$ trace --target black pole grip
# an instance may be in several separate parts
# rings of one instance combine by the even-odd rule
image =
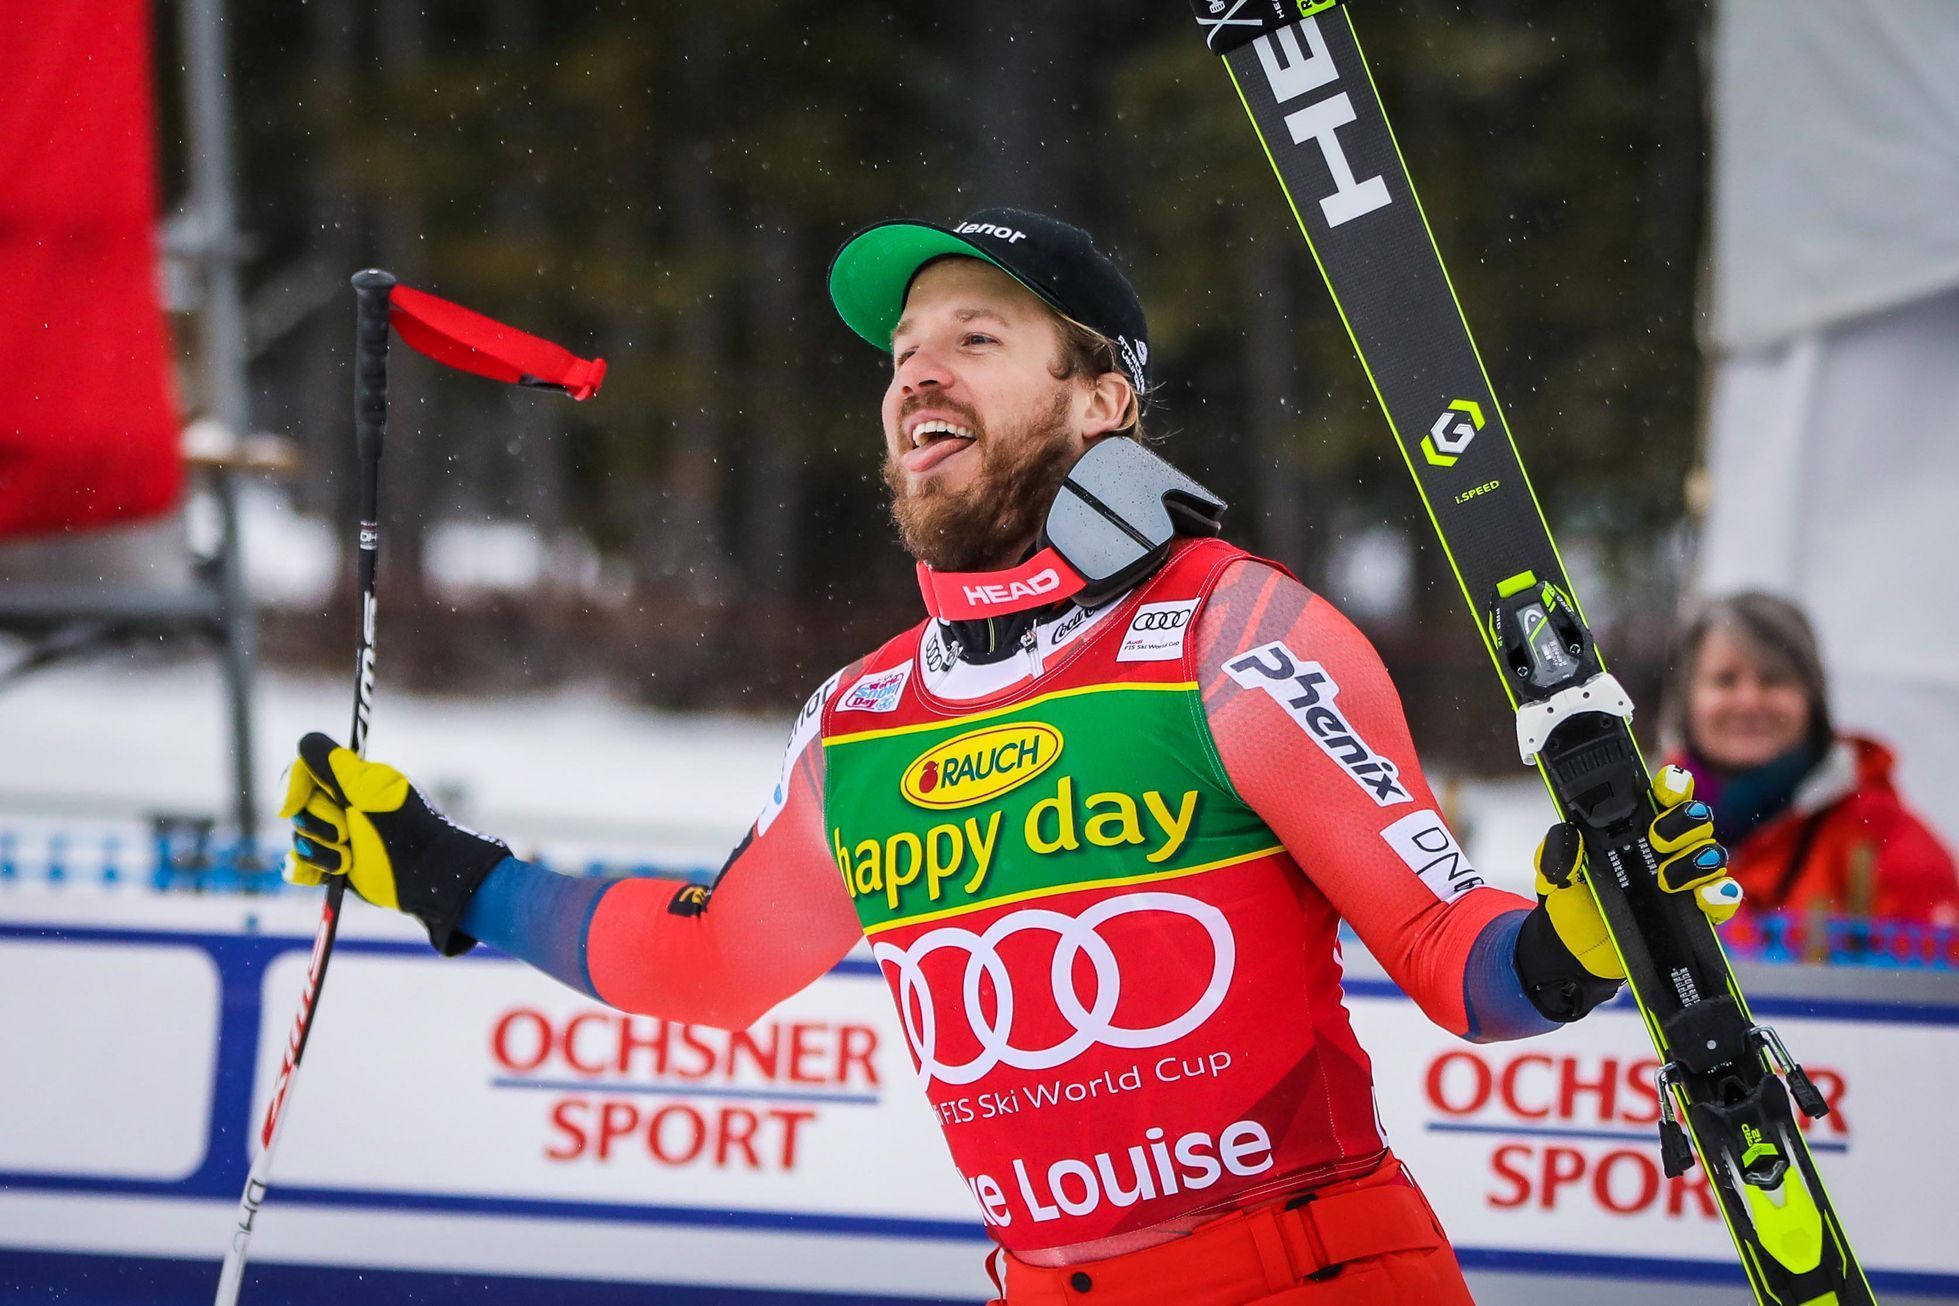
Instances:
[[[357,311],[354,406],[357,453],[363,465],[378,462],[381,455],[387,419],[387,368],[389,344],[389,299],[397,278],[382,269],[365,269],[353,275],[351,282],[357,297]],[[368,519],[370,505],[362,505]]]
[[[356,556],[356,585],[361,607],[353,718],[349,747],[364,755],[374,690],[374,650],[379,522],[378,506],[379,466],[385,435],[388,401],[389,301],[397,278],[382,269],[364,269],[350,278],[357,297],[354,403],[358,480],[359,532]],[[332,900],[344,883],[344,877],[335,877],[328,889]]]

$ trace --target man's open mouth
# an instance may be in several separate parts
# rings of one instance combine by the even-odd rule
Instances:
[[[911,430],[910,437],[913,450],[946,439],[956,439],[971,442],[977,434],[968,428],[943,419],[932,419],[919,423]]]
[[[973,429],[947,419],[931,418],[915,423],[908,432],[911,448],[902,455],[901,463],[909,473],[921,473],[952,457],[976,442],[977,434]]]

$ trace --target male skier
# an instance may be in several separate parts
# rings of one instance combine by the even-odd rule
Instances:
[[[1217,538],[1218,501],[1140,444],[1149,355],[1144,312],[1127,280],[1079,228],[1030,212],[991,208],[955,226],[885,222],[848,241],[831,266],[830,293],[845,322],[893,360],[882,408],[885,474],[902,543],[916,559],[929,617],[823,683],[796,718],[779,785],[713,885],[559,877],[442,818],[400,773],[309,734],[293,767],[285,811],[297,827],[288,874],[307,883],[343,870],[368,901],[414,913],[447,956],[483,940],[620,1009],[742,1029],[867,939],[891,986],[920,1078],[997,1249],[991,1266],[1009,1304],[1468,1302],[1452,1248],[1377,1124],[1370,1068],[1343,1007],[1336,925],[1344,917],[1397,983],[1442,1027],[1477,1042],[1528,1036],[1581,1016],[1616,991],[1623,974],[1592,902],[1573,831],[1557,826],[1540,850],[1537,902],[1484,885],[1450,834],[1418,763],[1394,687],[1364,636],[1284,569]],[[1739,900],[1705,806],[1673,768],[1656,777],[1653,835],[1665,883],[1723,920]],[[1041,1103],[1007,1116],[975,1108],[1003,1097]]]

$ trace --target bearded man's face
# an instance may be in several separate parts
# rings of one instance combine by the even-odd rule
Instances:
[[[1087,447],[1095,402],[1093,386],[1077,378],[1057,379],[1054,371],[1061,347],[1058,322],[1047,306],[1001,270],[975,258],[947,258],[929,265],[914,280],[893,339],[893,376],[882,405],[886,450],[884,477],[893,494],[892,512],[907,551],[940,571],[972,571],[1011,565],[1032,542],[1061,482]]]
[[[1017,427],[1004,423],[982,424],[975,414],[963,414],[963,425],[980,433],[966,455],[979,463],[956,488],[948,476],[909,477],[900,456],[888,453],[883,474],[892,492],[892,513],[906,551],[940,571],[977,571],[1011,565],[1041,527],[1046,511],[1083,449],[1068,422],[1069,395],[1057,382],[1049,409]]]

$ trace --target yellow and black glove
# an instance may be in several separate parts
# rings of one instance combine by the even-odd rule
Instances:
[[[1525,920],[1516,949],[1515,967],[1535,1007],[1549,1019],[1562,1022],[1577,1019],[1616,993],[1626,974],[1588,884],[1583,845],[1576,826],[1560,823],[1549,830],[1536,855],[1538,906]],[[1661,887],[1668,892],[1693,894],[1696,905],[1716,927],[1731,917],[1742,901],[1741,887],[1727,874],[1728,854],[1714,839],[1712,809],[1693,798],[1693,777],[1680,767],[1666,766],[1653,776],[1652,792],[1658,813],[1649,827],[1648,840],[1661,861],[1657,874]]]
[[[507,845],[454,824],[433,807],[399,770],[366,760],[317,731],[301,739],[280,814],[292,822],[295,837],[283,869],[286,879],[297,884],[319,884],[329,875],[347,873],[351,889],[371,904],[412,914],[426,926],[433,946],[446,957],[466,952],[477,942],[457,927],[471,897],[486,876],[510,851]]]

